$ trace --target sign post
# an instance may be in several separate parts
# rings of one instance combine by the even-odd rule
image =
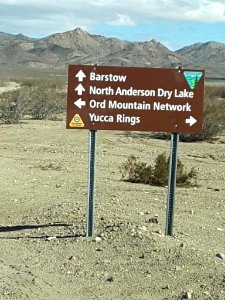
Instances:
[[[89,130],[89,158],[88,179],[88,189],[87,210],[87,222],[86,235],[87,237],[91,237],[93,236],[94,228],[94,219],[95,199],[95,176],[96,162],[95,164],[96,158],[96,139],[97,131],[93,130]]]
[[[89,129],[89,161],[88,194],[87,231],[87,236],[93,236],[94,220],[95,166],[96,138],[96,130],[103,130],[139,131],[162,132],[167,132],[172,133],[171,140],[171,150],[167,205],[166,235],[172,235],[173,231],[174,204],[175,198],[177,153],[179,133],[201,133],[202,129],[203,119],[204,77],[204,70],[154,68],[120,67],[88,65],[69,65],[68,81],[67,114],[66,127],[69,129]]]
[[[173,234],[173,229],[174,213],[175,201],[176,181],[177,162],[178,150],[179,135],[178,133],[174,133],[172,134],[171,135],[171,144],[170,159],[169,168],[168,187],[167,202],[166,223],[166,230],[165,234],[168,235],[172,236]]]

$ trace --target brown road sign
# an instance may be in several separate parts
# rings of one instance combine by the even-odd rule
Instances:
[[[77,65],[69,65],[68,84],[67,115],[67,128],[72,129],[107,130],[138,131],[168,132],[175,133],[198,133],[202,132],[203,112],[204,82],[204,70],[153,68],[120,67]]]

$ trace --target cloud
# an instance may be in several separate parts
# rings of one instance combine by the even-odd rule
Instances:
[[[135,23],[129,16],[122,14],[116,14],[115,19],[115,20],[108,22],[108,24],[118,26],[134,26],[135,24]]]
[[[28,35],[37,36],[44,36],[56,32],[61,32],[72,29],[76,27],[82,27],[92,32],[97,25],[123,26],[137,26],[144,23],[149,24],[160,21],[182,21],[205,23],[225,22],[225,0],[198,0],[194,1],[186,0],[131,0],[127,1],[115,0],[78,0],[74,1],[68,0],[59,1],[51,0],[0,0],[0,13],[1,31],[16,33],[21,32]]]
[[[195,21],[199,21],[204,23],[208,23],[223,22],[225,21],[224,8],[225,10],[225,1],[204,1],[204,6],[200,6],[194,10],[187,11],[184,15],[185,18],[190,21],[195,20]]]

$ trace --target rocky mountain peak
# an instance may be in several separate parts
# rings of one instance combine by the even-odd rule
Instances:
[[[83,30],[84,29],[77,27],[79,28],[74,29],[72,32],[78,35],[82,35],[83,36],[87,35],[87,32]]]
[[[131,66],[150,67],[172,67],[180,65],[190,68],[200,68],[210,70],[210,74],[219,74],[225,77],[225,44],[212,41],[205,43],[197,43],[193,45],[187,46],[175,52],[170,50],[164,45],[155,39],[144,42],[132,42],[121,40],[116,38],[90,34],[81,28],[76,28],[73,30],[60,33],[56,33],[41,39],[34,39],[26,37],[21,33],[16,35],[0,32],[0,66],[17,67],[15,66],[50,67],[65,68],[69,64],[90,64],[97,63],[100,65]]]

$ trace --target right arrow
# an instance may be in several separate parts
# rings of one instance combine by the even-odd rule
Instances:
[[[75,91],[77,91],[78,95],[82,95],[82,94],[85,90],[83,86],[80,84],[75,88]]]
[[[193,117],[191,116],[187,119],[185,119],[185,123],[188,124],[189,124],[190,127],[196,123],[198,121]]]

